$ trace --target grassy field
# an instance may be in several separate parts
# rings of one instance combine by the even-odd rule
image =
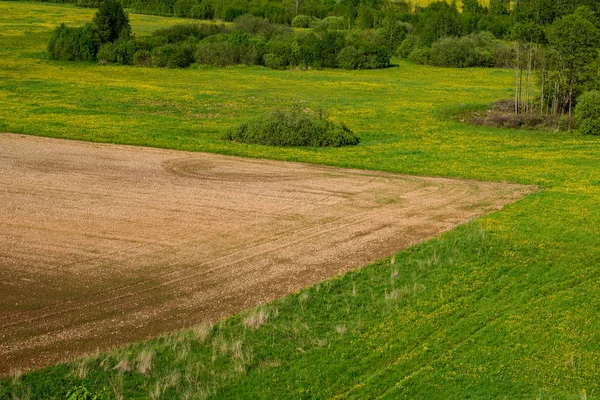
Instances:
[[[53,26],[64,20],[75,26],[89,20],[94,11],[65,6],[0,2],[0,131],[65,138],[141,145],[296,161],[424,175],[536,184],[543,190],[498,213],[470,223],[388,259],[214,325],[205,326],[73,362],[0,381],[0,398],[63,398],[72,387],[113,398],[197,398],[495,398],[600,399],[600,138],[562,133],[518,131],[468,126],[448,117],[468,107],[479,108],[511,95],[511,71],[479,69],[439,69],[400,62],[397,67],[375,71],[274,71],[259,67],[243,68],[173,70],[50,62],[43,51]],[[300,103],[310,107],[322,107],[362,136],[359,146],[342,149],[283,149],[230,143],[219,140],[222,131],[274,106]],[[173,19],[132,15],[133,30],[141,35],[172,23]]]

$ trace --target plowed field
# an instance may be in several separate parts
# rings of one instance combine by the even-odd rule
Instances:
[[[418,177],[290,163],[125,146],[106,145],[5,134],[0,134],[0,377],[13,369],[39,368],[83,353],[136,341],[204,321],[215,320],[390,255],[414,243],[428,239],[467,220],[499,209],[531,192],[533,188],[520,185]]]

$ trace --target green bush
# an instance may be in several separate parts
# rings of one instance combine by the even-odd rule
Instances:
[[[358,50],[353,46],[347,46],[338,53],[337,59],[339,67],[344,69],[351,70],[357,69],[364,65],[365,61],[365,57],[363,52]]]
[[[146,50],[138,50],[134,55],[133,59],[133,63],[136,65],[141,66],[147,66],[152,65],[152,57],[150,52]]]
[[[181,17],[191,17],[192,13],[192,9],[201,3],[197,0],[177,0],[173,6],[173,12],[176,16]]]
[[[405,39],[401,42],[396,51],[396,55],[402,58],[407,58],[413,51],[413,50],[419,46],[419,40],[418,36],[408,34]]]
[[[225,12],[223,16],[223,20],[227,22],[232,22],[238,17],[246,13],[243,9],[235,8],[228,8]]]
[[[96,56],[101,44],[100,36],[97,28],[92,24],[89,23],[80,28],[72,28],[68,27],[64,24],[59,25],[54,31],[48,43],[47,48],[51,59],[67,61],[92,61],[96,60]]]
[[[428,64],[430,60],[431,49],[427,47],[417,47],[408,55],[408,59],[413,62],[415,63],[422,64]]]
[[[328,119],[323,112],[308,112],[297,107],[289,110],[274,109],[267,115],[243,124],[226,132],[222,139],[246,143],[288,147],[292,146],[337,147],[359,144],[359,137],[343,124],[336,123]]]
[[[578,123],[580,132],[587,135],[600,135],[600,91],[594,90],[583,93],[578,99],[578,103],[575,108],[575,116]]]
[[[289,26],[279,25],[271,23],[266,19],[253,16],[254,15],[246,14],[237,18],[232,28],[234,30],[242,31],[254,36],[258,36],[267,39],[275,37],[280,37],[293,36],[293,31]]]
[[[493,56],[495,48],[500,44],[490,32],[482,32],[458,38],[452,38],[448,37],[440,39],[432,45],[429,62],[433,65],[445,67],[455,67],[459,68],[470,67],[489,67],[493,65]]]
[[[288,65],[285,59],[284,58],[272,53],[268,53],[263,55],[263,62],[266,67],[273,69],[283,69]]]
[[[343,17],[330,16],[323,19],[319,25],[324,24],[324,25],[326,29],[335,30],[344,30],[348,29],[348,27],[347,20]]]
[[[125,65],[132,65],[134,62],[134,56],[138,49],[138,44],[133,40],[121,40],[116,42],[103,44],[98,51],[97,58],[99,62],[104,62],[115,63]]]
[[[98,12],[94,15],[93,22],[99,31],[102,42],[113,42],[119,39],[128,39],[131,35],[131,28],[128,15],[124,10],[120,1],[116,0],[104,0],[100,3]]]
[[[186,68],[194,62],[194,56],[193,47],[190,43],[182,42],[184,43],[169,44],[152,49],[152,64],[159,67],[178,68]]]
[[[307,15],[296,15],[292,20],[292,24],[291,22],[292,27],[301,28],[309,28],[311,25],[311,17]]]
[[[179,24],[153,32],[152,39],[155,43],[167,44],[165,43],[176,43],[186,41],[200,41],[210,36],[225,32],[227,30],[225,26],[212,23],[208,24],[206,23],[202,24],[195,23],[191,24]]]
[[[221,66],[225,66],[239,64],[251,65],[262,64],[265,44],[264,40],[250,36],[243,32],[235,31],[228,35],[217,35],[209,37],[202,41],[196,46],[195,53],[195,61],[199,64]]]
[[[203,2],[198,5],[192,7],[190,16],[193,18],[199,19],[212,20],[214,17],[215,13],[210,3]]]

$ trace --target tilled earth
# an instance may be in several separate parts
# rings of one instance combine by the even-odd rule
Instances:
[[[88,352],[115,347],[209,320],[216,320],[384,257],[480,215],[497,210],[531,192],[532,188],[519,185],[418,177],[281,162],[125,146],[95,144],[0,133],[0,376],[8,375],[11,370],[38,368]]]

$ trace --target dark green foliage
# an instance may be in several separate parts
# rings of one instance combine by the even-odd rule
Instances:
[[[407,58],[412,53],[415,48],[419,46],[419,37],[415,35],[407,35],[405,39],[401,43],[397,49],[396,52],[397,55],[402,58]]]
[[[264,40],[250,36],[243,32],[235,31],[228,35],[222,34],[209,37],[204,40],[197,45],[195,51],[195,59],[196,63],[200,64],[220,66],[225,66],[238,64],[253,65],[262,64],[265,45]]]
[[[226,30],[225,25],[209,24],[182,24],[174,25],[168,28],[161,29],[154,32],[152,36],[156,43],[175,43],[185,41],[199,41],[209,36],[225,32]]]
[[[278,36],[286,36],[291,37],[294,33],[292,29],[287,26],[270,23],[267,19],[253,16],[248,14],[237,17],[232,29],[245,32],[251,35],[258,36],[267,39]]]
[[[181,42],[183,43],[168,44],[155,48],[151,52],[153,65],[161,67],[176,68],[183,68],[187,67],[194,62],[194,50],[193,45],[187,42]]]
[[[292,24],[290,24],[294,27],[303,28],[309,28],[311,25],[312,18],[310,16],[306,15],[298,15],[292,19]]]
[[[100,3],[100,0],[77,0],[75,4],[79,7],[88,8],[95,8],[99,7]]]
[[[496,16],[499,15],[506,15],[510,12],[509,11],[510,0],[490,0],[489,5],[489,13]]]
[[[227,22],[231,22],[235,20],[238,17],[246,13],[243,9],[237,8],[232,7],[227,9],[223,16],[223,20]]]
[[[365,69],[384,68],[389,66],[392,50],[398,42],[411,29],[411,25],[400,21],[393,21],[381,29],[345,31],[327,29],[295,33],[291,27],[269,23],[267,19],[249,15],[244,15],[237,18],[230,28],[215,24],[182,24],[155,31],[152,36],[134,40],[123,34],[118,40],[104,43],[97,59],[103,63],[136,64],[150,64],[160,67],[183,68],[193,63],[221,66],[240,64],[251,65],[263,65],[275,69],[282,69],[292,66],[307,68],[337,68],[340,60],[347,69]],[[56,36],[64,35],[71,32],[65,27],[61,27]],[[144,50],[137,62],[134,55],[140,50]],[[99,50],[95,49],[88,59],[93,60]],[[50,44],[49,49],[56,49],[55,40]],[[344,47],[348,49],[340,57],[340,52]],[[74,46],[66,46],[70,52]]]
[[[266,67],[273,69],[285,69],[289,64],[286,58],[283,57],[279,55],[272,53],[268,53],[263,56],[263,62]]]
[[[480,4],[479,4],[478,0],[464,0],[462,1],[463,5],[463,13],[469,13],[476,14],[481,13],[482,9]]]
[[[408,56],[409,60],[415,63],[422,64],[430,64],[431,50],[429,47],[417,47],[412,50],[412,51]]]
[[[134,56],[139,49],[139,46],[137,42],[133,40],[118,40],[120,41],[106,43],[101,46],[98,52],[97,56],[98,62],[118,63],[116,64],[130,65],[134,64]]]
[[[215,12],[211,4],[206,2],[203,2],[199,4],[192,7],[190,13],[189,17],[193,18],[209,20],[214,18]]]
[[[322,112],[305,111],[298,107],[287,110],[274,109],[267,115],[243,124],[236,128],[230,130],[223,136],[223,140],[236,141],[246,143],[286,147],[295,146],[328,147],[339,147],[359,144],[359,137],[343,124],[333,122]]]
[[[353,46],[348,46],[343,49],[339,53],[337,58],[339,67],[345,69],[351,70],[358,69],[360,65],[364,64],[365,60],[364,54]]]
[[[152,57],[150,52],[146,50],[139,50],[134,54],[133,61],[135,65],[142,66],[148,66],[152,65]]]
[[[358,48],[349,45],[340,51],[337,57],[338,67],[345,69],[372,69],[385,68],[389,66],[389,56],[387,52],[384,48],[366,45],[364,45]]]
[[[322,25],[326,29],[337,30],[341,30],[348,29],[348,20],[343,17],[331,16],[325,18],[321,21]]]
[[[500,45],[493,35],[488,32],[477,33],[459,38],[444,38],[433,44],[431,48],[430,61],[432,65],[447,67],[489,67],[493,65],[493,55],[496,48]]]
[[[200,5],[200,1],[196,0],[178,0],[173,6],[173,12],[176,16],[183,17],[188,17],[192,16],[192,9]]]
[[[488,31],[495,35],[498,38],[503,38],[507,36],[510,32],[514,22],[511,16],[502,14],[498,15],[492,14],[484,15],[479,19],[477,25],[477,30],[482,31]]]
[[[600,91],[593,90],[595,91],[590,91],[583,94],[578,98],[578,102],[575,108],[575,113],[576,119],[579,125],[579,131],[588,135],[600,135]]]
[[[418,22],[416,26],[416,31],[423,43],[429,45],[438,40],[444,37],[453,36],[461,36],[463,32],[462,22],[457,8],[455,4],[451,5],[444,1],[438,1],[431,4],[418,13]]]
[[[413,26],[407,22],[393,20],[388,22],[384,23],[383,27],[378,30],[377,33],[382,43],[384,43],[387,49],[390,53],[394,53],[396,50],[407,36],[413,30]]]
[[[128,15],[125,12],[121,3],[117,0],[103,0],[100,4],[99,9],[93,18],[93,22],[97,27],[103,42],[113,42],[119,39],[128,39],[131,35],[131,28]]]
[[[68,27],[64,24],[60,24],[54,31],[48,43],[47,48],[51,59],[67,61],[95,61],[97,53],[100,47],[101,41],[98,29],[92,24],[87,24],[83,27],[79,28],[72,28]]]
[[[600,32],[593,22],[590,10],[586,6],[576,10],[576,12],[556,20],[546,31],[546,37],[548,41],[549,52],[546,62],[549,66],[546,76],[548,92],[546,98],[548,102],[553,102],[552,106],[553,112],[568,113],[570,116],[575,100],[598,75],[598,70],[593,68],[598,58],[598,48],[600,44]]]

